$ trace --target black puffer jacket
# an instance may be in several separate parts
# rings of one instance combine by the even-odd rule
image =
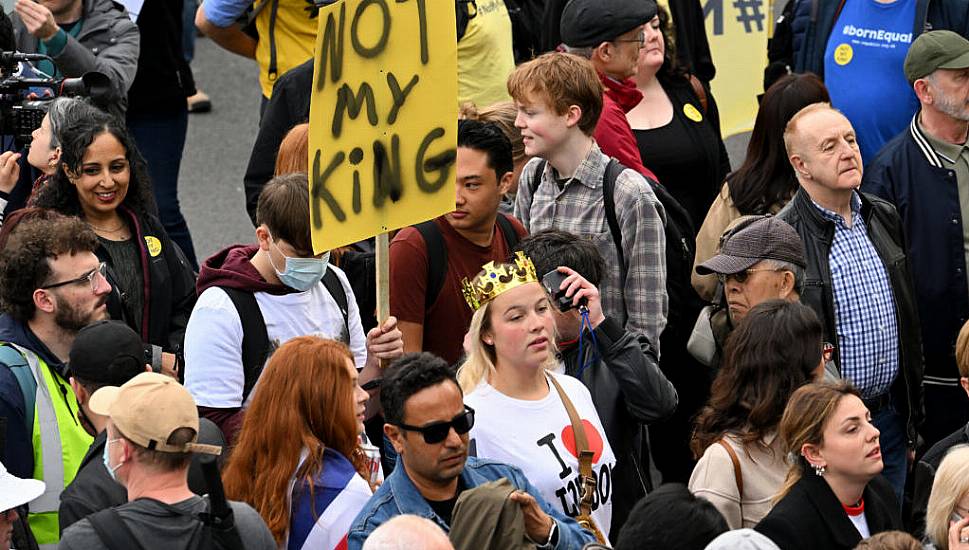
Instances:
[[[906,422],[910,445],[916,441],[916,430],[924,415],[922,391],[923,362],[919,318],[909,260],[900,217],[891,202],[860,192],[861,212],[871,241],[886,269],[894,296],[899,339],[900,371],[892,388],[893,400]],[[794,197],[778,215],[798,232],[805,246],[807,264],[801,301],[816,311],[823,324],[825,340],[835,345],[834,360],[840,371],[840,352],[838,345],[829,259],[829,254],[835,231],[835,224],[823,217],[803,188],[799,188]]]
[[[587,332],[584,336],[583,357],[579,357],[578,345],[571,346],[560,351],[568,375],[577,376],[582,364],[598,354],[600,359],[583,370],[579,378],[589,390],[608,439],[617,459],[613,477],[613,508],[611,533],[618,534],[633,506],[645,493],[644,489],[649,473],[641,458],[642,438],[642,425],[666,419],[674,413],[678,400],[676,390],[659,368],[655,350],[644,337],[627,332],[618,322],[608,317],[594,330],[597,346],[592,346],[592,339]]]

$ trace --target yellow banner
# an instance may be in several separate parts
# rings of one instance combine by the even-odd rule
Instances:
[[[763,92],[763,71],[767,63],[767,37],[772,20],[770,0],[702,0],[706,29],[716,73],[711,85],[720,113],[722,133],[724,137],[734,134],[748,131],[752,128],[758,107],[757,95]]]
[[[341,0],[320,10],[310,117],[309,160],[310,207],[313,248],[318,253],[375,235],[429,219],[454,209],[454,166],[457,124],[457,63],[454,3],[441,0]]]

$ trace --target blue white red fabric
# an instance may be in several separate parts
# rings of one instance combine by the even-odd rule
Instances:
[[[824,217],[834,222],[835,232],[829,254],[832,288],[842,377],[851,381],[865,398],[881,395],[888,391],[897,374],[899,367],[898,330],[894,297],[887,271],[869,237],[865,223],[860,213],[861,201],[857,193],[853,193],[851,203],[852,223],[850,228],[840,215],[814,203]]]
[[[360,476],[346,457],[330,449],[324,449],[323,467],[312,483],[291,481],[291,502],[290,525],[287,544],[287,550],[345,550],[347,546],[347,534],[354,519],[372,495],[368,482]]]

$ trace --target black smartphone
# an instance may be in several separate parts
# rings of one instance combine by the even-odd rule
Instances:
[[[571,297],[566,297],[566,290],[560,290],[561,283],[569,276],[567,274],[554,270],[545,274],[542,278],[542,283],[549,295],[552,301],[560,311],[564,312],[577,307],[573,302]],[[587,305],[587,300],[583,297],[578,305],[583,306]]]

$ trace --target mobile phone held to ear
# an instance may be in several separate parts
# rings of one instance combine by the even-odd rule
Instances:
[[[567,274],[554,270],[545,274],[542,278],[542,283],[549,295],[551,300],[561,312],[565,312],[576,307],[572,302],[572,297],[566,297],[566,290],[560,290],[561,283],[569,276]],[[583,297],[578,305],[583,306],[587,305],[587,300]]]

